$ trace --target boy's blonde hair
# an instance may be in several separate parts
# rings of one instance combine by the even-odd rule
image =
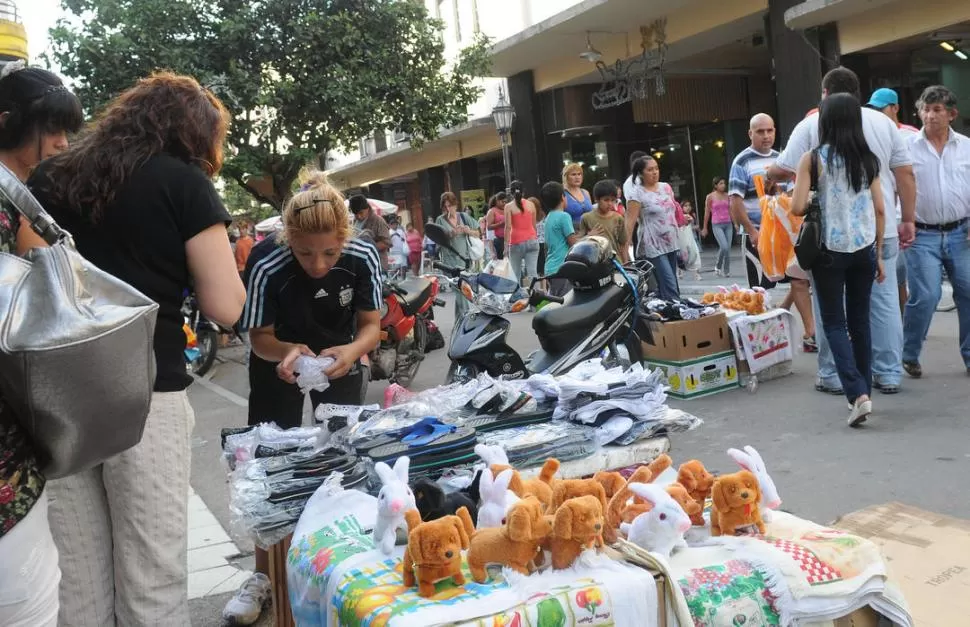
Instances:
[[[278,236],[280,243],[287,243],[290,236],[296,234],[333,233],[342,243],[351,236],[351,228],[348,210],[345,205],[343,195],[330,185],[325,174],[316,170],[304,170],[300,175],[301,189],[286,202],[282,215],[283,229]]]

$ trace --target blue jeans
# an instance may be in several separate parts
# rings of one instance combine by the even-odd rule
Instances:
[[[917,362],[934,313],[941,297],[942,271],[945,268],[953,289],[953,298],[958,310],[960,350],[965,366],[970,368],[970,243],[968,239],[968,226],[966,223],[958,228],[946,233],[918,230],[913,246],[906,253],[908,272],[909,296],[905,311],[903,361]]]
[[[654,267],[654,271],[657,281],[659,298],[666,300],[680,299],[679,286],[677,278],[678,258],[679,254],[677,250],[657,257],[647,259]]]
[[[874,245],[853,253],[828,252],[831,263],[815,268],[812,273],[821,314],[820,319],[830,350],[834,357],[839,380],[849,402],[854,403],[859,396],[871,394],[872,383],[870,305],[876,269]]]
[[[720,270],[726,275],[730,275],[730,258],[733,236],[733,225],[730,221],[726,223],[712,225],[712,231],[719,248],[718,256],[715,268]]]
[[[899,386],[902,379],[902,366],[903,330],[902,317],[899,310],[899,285],[897,277],[897,260],[899,256],[898,238],[884,240],[882,257],[886,278],[883,283],[873,283],[870,307],[870,322],[872,333],[872,370],[874,380],[883,385],[890,386]],[[840,387],[836,366],[829,346],[824,333],[817,336],[818,349],[818,378],[820,383],[826,387],[834,389]],[[816,320],[821,318],[816,288],[816,295],[813,299],[813,309]]]
[[[513,271],[520,283],[524,277],[538,277],[537,269],[539,252],[539,245],[537,240],[528,240],[517,244],[512,244],[509,248],[509,260]],[[522,268],[523,260],[525,263],[525,271],[523,275]]]

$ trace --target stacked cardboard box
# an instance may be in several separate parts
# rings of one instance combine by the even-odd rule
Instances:
[[[732,346],[726,317],[723,313],[690,321],[650,322],[653,342],[643,344],[645,363],[651,367],[663,370],[667,377],[670,388],[669,395],[675,398],[686,399],[711,395],[738,387],[738,376],[737,361]]]

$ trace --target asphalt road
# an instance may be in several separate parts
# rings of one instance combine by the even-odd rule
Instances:
[[[970,384],[957,349],[957,316],[953,313],[936,313],[923,353],[924,379],[904,381],[901,393],[895,396],[874,395],[875,413],[861,430],[846,427],[846,399],[815,392],[815,356],[798,353],[791,376],[761,384],[754,394],[742,388],[699,400],[668,402],[703,418],[704,425],[692,432],[671,437],[671,454],[677,464],[692,458],[701,459],[711,470],[733,472],[736,468],[724,451],[750,443],[761,452],[787,509],[800,516],[822,523],[872,504],[895,501],[970,519],[970,507],[963,478],[970,474]],[[206,380],[190,387],[189,395],[197,414],[193,450],[192,486],[224,526],[230,528],[225,470],[219,462],[219,428],[245,424],[248,384],[242,347],[233,347],[220,352],[220,361]],[[428,354],[413,387],[419,391],[442,383],[449,363],[444,349]],[[524,355],[538,347],[529,314],[518,314],[512,318],[511,345]],[[193,625],[218,625],[221,608],[228,595],[193,601]],[[447,338],[453,324],[451,295],[447,308],[436,310],[437,319]],[[367,402],[381,402],[386,382],[372,382]],[[684,292],[706,289],[717,283],[710,274],[699,284],[685,283]],[[243,554],[238,561],[242,567],[252,568],[251,558]],[[251,549],[240,542],[244,554]]]

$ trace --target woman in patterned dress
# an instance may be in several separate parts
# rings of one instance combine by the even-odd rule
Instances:
[[[0,396],[0,566],[0,625],[7,627],[31,627],[56,626],[58,617],[58,554],[49,527],[44,477],[33,447],[17,418]],[[46,70],[25,67],[21,61],[6,65],[0,76],[0,162],[23,182],[41,160],[67,148],[67,134],[76,132],[83,122],[80,101],[63,86],[59,78]],[[46,245],[27,225],[15,208],[0,201],[0,253],[22,255],[32,248]]]

